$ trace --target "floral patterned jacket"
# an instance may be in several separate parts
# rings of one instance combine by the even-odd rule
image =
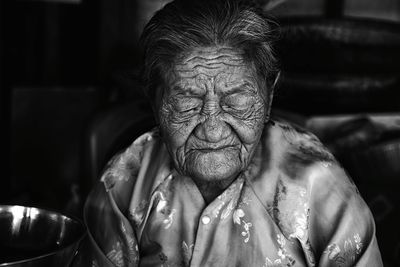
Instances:
[[[284,266],[383,266],[375,235],[375,225],[369,209],[358,193],[357,189],[331,155],[314,136],[284,123],[270,122],[265,127],[261,140],[250,166],[221,195],[207,205],[191,178],[178,174],[172,165],[169,155],[156,130],[141,136],[125,151],[113,158],[102,176],[101,181],[88,198],[85,209],[85,218],[89,233],[81,246],[75,259],[75,266],[257,266],[261,267]]]

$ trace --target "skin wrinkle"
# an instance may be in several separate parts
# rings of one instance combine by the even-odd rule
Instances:
[[[241,54],[232,49],[216,47],[207,47],[192,51],[178,61],[169,80],[167,80],[165,89],[159,110],[160,128],[166,145],[172,156],[176,169],[182,174],[191,177],[199,188],[205,200],[209,202],[222,192],[240,173],[246,169],[260,139],[266,116],[266,107],[254,73],[244,61]]]
[[[238,65],[233,63],[237,63],[239,64],[243,61],[238,59],[236,60],[232,60],[232,62],[231,64],[226,62],[220,62],[220,60],[225,60],[228,58],[224,57],[224,58],[216,59],[215,58],[215,62],[210,62],[206,59],[203,60],[205,61],[200,64],[194,65],[193,68],[204,66],[209,67],[222,65],[231,66],[235,66]]]
[[[203,51],[197,50],[198,54],[192,54],[191,52],[183,54],[183,55],[180,59],[181,63],[176,64],[179,65],[184,65],[184,64],[192,62],[194,60],[212,60],[210,61],[217,59],[223,60],[229,58],[230,62],[235,61],[243,61],[242,54],[240,53],[236,50],[230,47],[218,47],[218,50],[215,50],[211,47],[207,47],[202,50]]]
[[[208,63],[198,64],[193,66],[192,69],[200,68],[204,67],[210,69],[217,69],[222,65],[234,67],[238,65],[234,64],[230,64],[221,62],[216,62],[214,63]],[[185,70],[187,71],[182,71],[185,72],[191,72],[191,70]]]

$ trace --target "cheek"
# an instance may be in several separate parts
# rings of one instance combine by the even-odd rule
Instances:
[[[171,150],[175,150],[185,144],[188,138],[195,127],[197,121],[196,117],[188,118],[182,118],[178,112],[174,111],[173,106],[163,101],[159,112],[160,126],[161,133],[165,140],[167,144],[171,149]]]
[[[226,120],[231,126],[237,134],[240,139],[244,145],[253,145],[257,144],[260,138],[263,129],[266,116],[264,103],[261,99],[260,101],[253,105],[244,116],[240,117],[233,116],[229,114],[226,114]]]

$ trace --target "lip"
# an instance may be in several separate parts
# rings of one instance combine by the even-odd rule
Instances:
[[[192,136],[187,144],[186,149],[187,153],[195,152],[210,153],[217,152],[228,149],[238,149],[240,145],[240,143],[235,136],[230,136],[217,142],[209,142]]]
[[[222,145],[224,146],[213,147],[197,148],[193,150],[195,150],[206,153],[209,152],[217,152],[217,151],[226,149],[231,148],[235,148],[235,146],[233,145]]]

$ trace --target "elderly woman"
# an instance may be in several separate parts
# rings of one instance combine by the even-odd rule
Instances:
[[[88,234],[79,251],[75,264],[87,266],[341,266],[382,266],[371,213],[344,171],[313,135],[269,118],[274,86],[277,76],[276,60],[272,52],[273,24],[254,8],[238,1],[204,1],[176,1],[167,5],[152,18],[143,33],[144,53],[144,76],[146,83],[146,91],[152,102],[159,127],[135,140],[132,145],[110,162],[98,185],[87,201],[85,212]]]

